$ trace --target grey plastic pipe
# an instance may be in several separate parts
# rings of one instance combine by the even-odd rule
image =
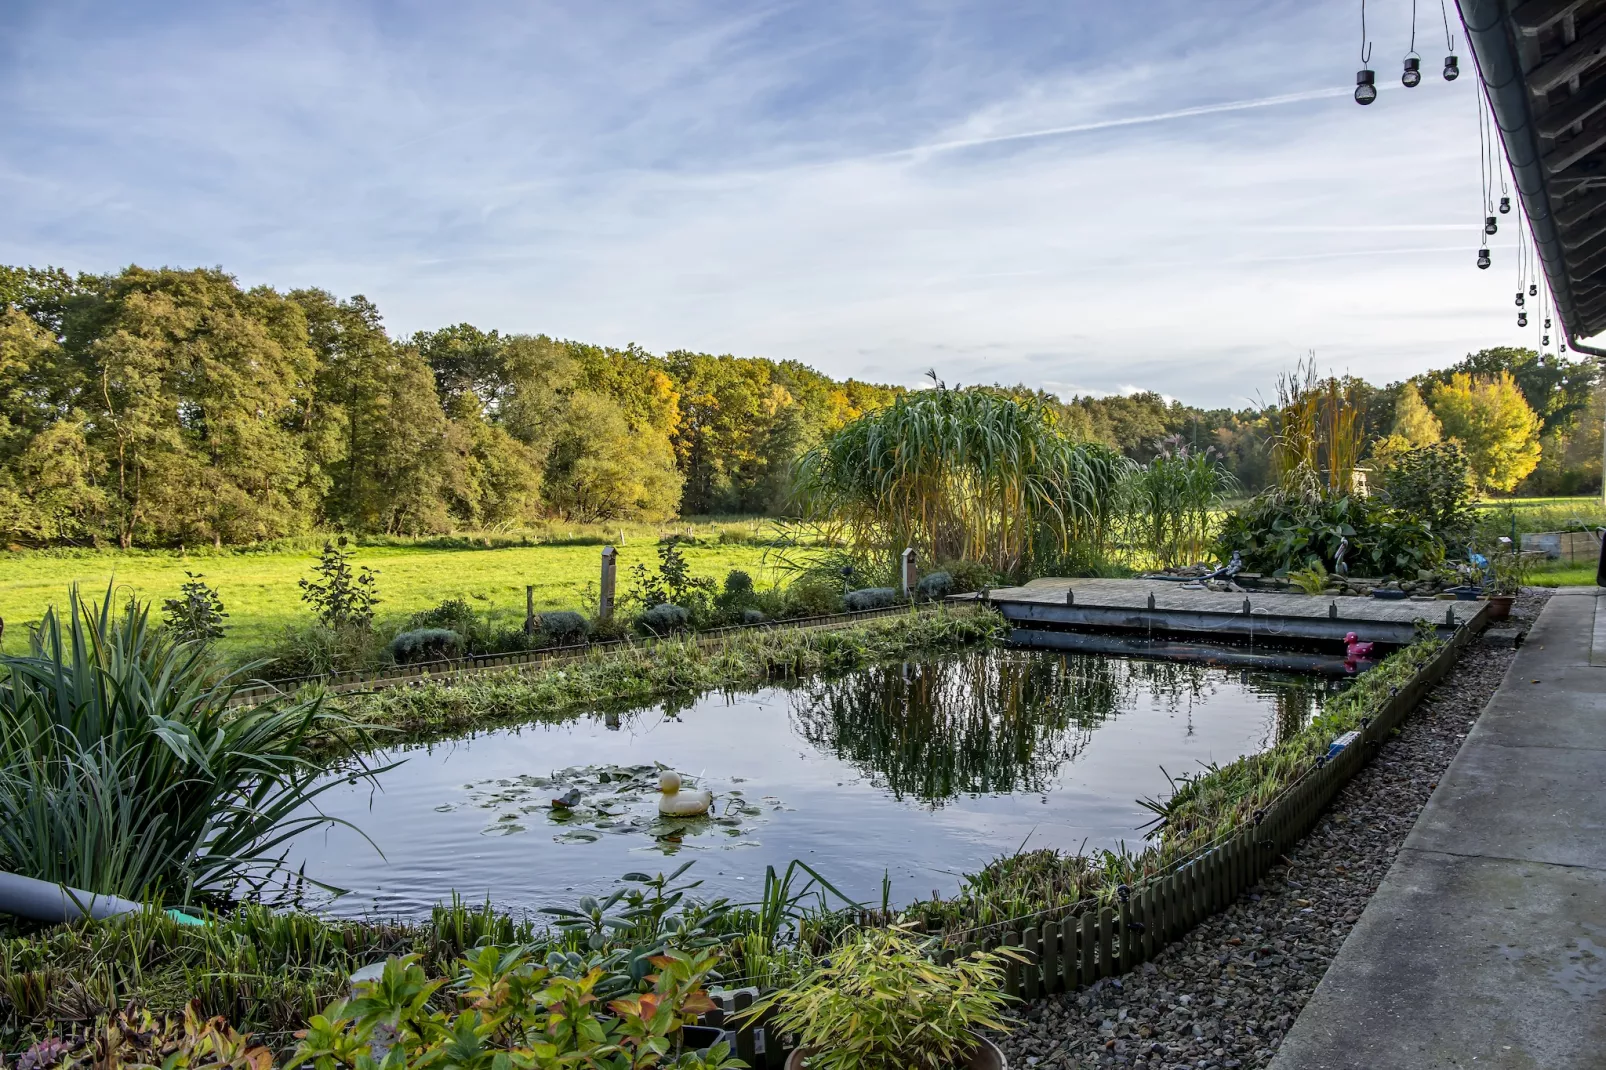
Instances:
[[[144,904],[112,895],[102,895],[16,874],[0,871],[0,912],[48,923],[57,923],[81,920],[85,918],[100,920],[147,910]],[[205,925],[204,921],[177,910],[166,910],[167,915],[182,924]]]
[[[143,904],[111,895],[100,895],[37,879],[0,871],[0,911],[42,922],[65,922],[84,918],[103,919],[144,910]]]

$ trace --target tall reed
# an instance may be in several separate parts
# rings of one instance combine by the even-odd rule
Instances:
[[[1202,560],[1216,535],[1221,503],[1237,486],[1237,482],[1210,447],[1203,451],[1191,450],[1179,435],[1163,441],[1160,452],[1148,465],[1135,469],[1125,484],[1126,513],[1131,530],[1129,544],[1148,553],[1161,568],[1185,565]]]
[[[1117,452],[1098,445],[1072,442],[1058,427],[1053,413],[1043,403],[983,389],[953,390],[938,384],[936,389],[910,394],[852,423],[800,458],[795,473],[796,500],[808,518],[834,528],[833,534],[864,552],[913,546],[930,560],[979,561],[1000,573],[1019,575],[1045,563],[1075,558],[1102,560],[1113,512],[1114,491],[1130,463]]]
[[[339,728],[351,740],[350,723],[312,702],[283,702],[230,712],[227,699],[242,680],[240,672],[216,680],[204,643],[176,641],[150,620],[148,605],[131,600],[118,605],[111,586],[99,604],[85,600],[74,587],[65,617],[50,609],[32,635],[28,656],[0,656],[0,868],[96,893],[193,901],[198,896],[224,896],[247,882],[265,880],[284,865],[275,851],[294,835],[335,820],[316,811],[314,798],[339,780],[318,785],[325,767],[306,756],[311,739]],[[361,760],[347,753],[354,776],[370,772]]]

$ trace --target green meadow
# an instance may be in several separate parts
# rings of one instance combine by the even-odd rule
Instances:
[[[189,571],[218,589],[230,617],[222,651],[237,656],[268,647],[286,626],[311,619],[297,584],[316,564],[320,540],[307,538],[284,547],[214,551],[13,551],[0,558],[0,615],[5,621],[4,650],[18,653],[27,647],[27,623],[37,621],[50,605],[63,605],[73,583],[98,595],[114,580],[120,592],[152,601],[159,612],[162,599],[176,596]],[[523,618],[526,585],[533,586],[537,610],[580,608],[589,584],[594,598],[604,537],[581,530],[541,534],[549,542],[532,545],[507,545],[518,539],[495,535],[428,540],[365,540],[355,545],[354,562],[378,570],[379,620],[393,621],[457,596],[494,617],[510,620]],[[774,580],[774,569],[766,567],[768,525],[754,521],[679,524],[664,530],[692,534],[697,540],[681,548],[695,575],[721,580],[732,569],[746,569],[761,586]],[[658,531],[643,525],[621,532],[609,529],[619,551],[618,592],[622,595],[631,587],[630,569],[638,563],[656,566]]]

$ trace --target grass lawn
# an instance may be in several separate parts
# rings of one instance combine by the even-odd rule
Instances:
[[[236,655],[269,645],[283,626],[309,617],[296,581],[310,574],[318,556],[314,539],[301,547],[271,552],[86,552],[69,555],[46,552],[13,552],[0,556],[0,616],[5,619],[4,649],[12,654],[26,650],[27,622],[38,621],[49,604],[64,605],[68,587],[76,581],[90,594],[103,594],[109,580],[156,604],[177,594],[187,571],[198,573],[219,590],[231,620],[221,650]],[[381,619],[405,616],[454,596],[509,620],[523,619],[526,584],[534,585],[537,610],[580,607],[582,592],[599,578],[601,543],[585,545],[543,545],[496,548],[444,548],[428,545],[364,545],[355,547],[354,562],[377,569]],[[709,545],[686,545],[682,550],[695,575],[721,579],[733,568],[747,569],[761,586],[774,580],[762,570],[766,548],[756,542],[711,541]],[[646,531],[627,535],[619,550],[618,592],[622,595],[630,588],[629,569],[640,561],[656,566],[656,533]],[[704,539],[719,535],[712,525],[691,527]]]
[[[1560,497],[1487,500],[1477,503],[1477,508],[1488,518],[1503,518],[1509,515],[1519,533],[1546,531],[1577,530],[1581,527],[1606,526],[1606,506],[1599,495],[1578,497]]]
[[[1571,564],[1559,562],[1550,566],[1535,569],[1530,573],[1527,581],[1529,585],[1543,587],[1578,586],[1595,586],[1596,564],[1592,562]]]

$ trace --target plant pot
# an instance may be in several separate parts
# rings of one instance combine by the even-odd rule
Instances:
[[[1489,598],[1488,619],[1492,621],[1508,619],[1515,595],[1492,595]]]
[[[978,1035],[976,1048],[967,1062],[952,1070],[1007,1070],[1007,1062],[1001,1050],[989,1040]],[[787,1059],[783,1070],[805,1070],[805,1052],[800,1049],[792,1052]]]
[[[736,1048],[736,1038],[727,1030],[722,1030],[711,1025],[687,1025],[681,1028],[681,1047],[689,1051],[707,1051],[721,1041],[730,1044],[732,1049]]]

